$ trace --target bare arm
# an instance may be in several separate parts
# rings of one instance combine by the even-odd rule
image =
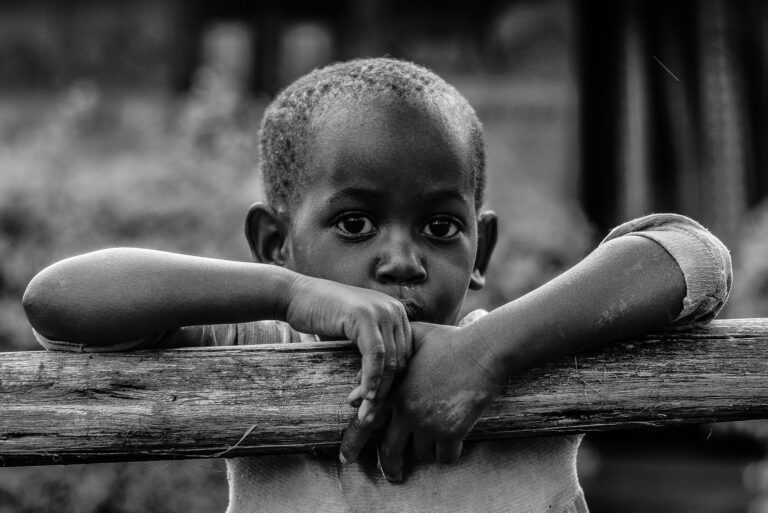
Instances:
[[[103,344],[133,339],[181,326],[238,322],[267,319],[285,320],[290,288],[299,275],[283,268],[267,265],[213,259],[135,248],[114,248],[76,256],[54,264],[40,272],[29,284],[23,298],[26,313],[32,326],[43,335],[54,339]]]
[[[398,482],[402,476],[403,453],[412,435],[417,458],[429,458],[428,454],[418,454],[420,448],[433,447],[431,457],[451,462],[459,457],[462,442],[484,410],[511,377],[554,358],[613,340],[660,328],[674,321],[687,305],[688,277],[676,260],[658,242],[639,236],[626,236],[604,243],[577,265],[546,284],[463,328],[421,324],[413,324],[414,354],[403,379],[394,392],[392,417],[380,447],[381,466],[388,478]],[[343,459],[352,461],[370,433],[352,424],[342,444]],[[706,283],[710,270],[715,282],[716,265],[708,265],[706,273],[689,277]],[[692,315],[711,315],[713,311],[700,310]],[[697,235],[683,239],[698,244]],[[436,440],[436,446],[424,442],[425,438]],[[703,254],[702,259],[709,259],[712,254]]]
[[[576,352],[603,343],[657,329],[671,323],[681,311],[686,291],[684,276],[673,258],[658,243],[639,237],[625,237],[603,244],[578,264],[558,277],[519,299],[501,307],[465,328],[469,338],[484,350],[476,353],[478,364],[492,372],[502,384],[510,377],[559,356]]]
[[[40,272],[29,284],[22,301],[30,323],[43,336],[56,340],[106,346],[155,334],[169,329],[193,325],[232,323],[270,319],[288,321],[295,330],[354,341],[362,354],[362,381],[356,392],[366,398],[358,413],[361,421],[386,397],[396,372],[404,369],[406,360],[412,353],[410,324],[403,306],[399,301],[381,293],[302,275],[278,266],[220,260],[140,249],[118,248],[90,253],[61,261]]]

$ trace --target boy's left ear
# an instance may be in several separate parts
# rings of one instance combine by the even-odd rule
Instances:
[[[286,262],[284,244],[288,231],[288,224],[285,216],[266,204],[260,202],[252,204],[248,212],[245,225],[245,233],[254,261],[258,263],[264,263],[284,266]]]
[[[480,214],[478,218],[478,236],[477,253],[474,268],[470,280],[469,289],[474,290],[480,290],[485,284],[485,272],[487,268],[497,240],[497,217],[495,213],[491,211],[485,211]]]

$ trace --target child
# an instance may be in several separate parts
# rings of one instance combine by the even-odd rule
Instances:
[[[348,398],[359,409],[346,431],[339,459],[315,455],[285,455],[227,460],[231,512],[282,511],[469,511],[558,512],[587,511],[575,471],[578,435],[461,444],[472,426],[509,378],[549,359],[594,345],[665,326],[707,322],[720,310],[730,287],[730,259],[722,244],[697,223],[678,215],[652,215],[615,228],[594,252],[555,280],[487,315],[471,314],[456,328],[466,289],[480,289],[496,238],[496,215],[481,210],[485,180],[481,124],[463,96],[434,74],[411,63],[390,59],[366,59],[337,64],[308,74],[285,89],[265,112],[261,133],[261,165],[269,200],[250,207],[245,230],[256,263],[248,264],[136,249],[111,249],[74,257],[50,266],[33,279],[24,296],[24,307],[40,341],[47,349],[85,351],[282,342],[347,338],[356,342],[362,354],[361,384]],[[362,449],[372,430],[388,420],[377,454]]]

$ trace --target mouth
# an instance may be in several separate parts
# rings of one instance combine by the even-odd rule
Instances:
[[[414,301],[410,299],[406,298],[396,298],[401,302],[405,308],[409,322],[413,322],[422,321],[424,317],[424,312],[423,307]]]

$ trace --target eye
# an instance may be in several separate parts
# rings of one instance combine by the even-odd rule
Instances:
[[[460,223],[455,218],[444,216],[429,219],[422,229],[422,233],[428,237],[439,240],[448,240],[453,238],[458,235],[461,229]]]
[[[362,238],[370,236],[376,233],[378,229],[371,219],[367,216],[359,213],[348,213],[341,216],[337,219],[334,225],[337,230],[344,236],[351,238]]]

